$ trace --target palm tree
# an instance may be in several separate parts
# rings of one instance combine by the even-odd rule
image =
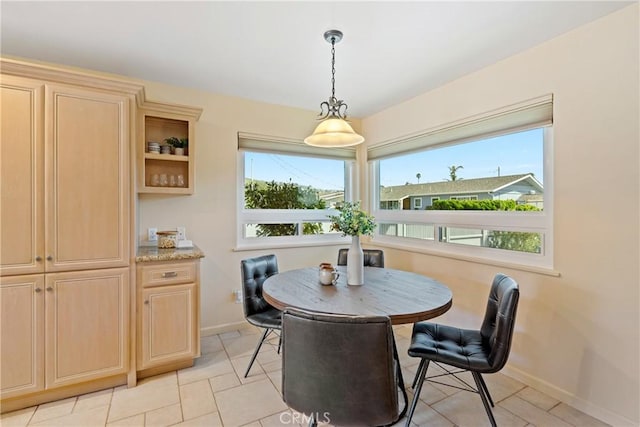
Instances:
[[[421,174],[419,173],[417,173],[416,176],[418,183],[419,184],[421,176]]]
[[[460,166],[453,165],[449,167],[449,170],[450,178],[446,179],[448,181],[454,181],[464,179],[462,178],[458,178],[457,174],[457,170],[461,169],[464,167],[460,165]]]

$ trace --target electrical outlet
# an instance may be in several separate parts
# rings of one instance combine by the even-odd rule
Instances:
[[[148,241],[153,242],[157,241],[157,228],[148,228]]]
[[[177,240],[186,240],[186,228],[184,227],[176,227],[177,235]]]
[[[235,297],[235,303],[238,304],[242,303],[242,291],[240,290],[234,290],[233,293]]]

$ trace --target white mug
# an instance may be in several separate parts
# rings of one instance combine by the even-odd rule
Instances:
[[[319,280],[322,285],[335,285],[339,277],[339,272],[335,269],[331,267],[321,267],[319,271]]]

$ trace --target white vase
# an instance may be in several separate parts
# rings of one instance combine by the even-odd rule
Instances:
[[[364,264],[363,259],[364,255],[360,244],[360,240],[359,236],[352,236],[352,242],[347,255],[347,285],[362,285],[364,282]]]
[[[184,148],[180,147],[175,147],[174,150],[174,154],[177,155],[184,155]]]

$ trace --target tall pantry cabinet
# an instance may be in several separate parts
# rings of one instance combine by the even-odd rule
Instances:
[[[4,409],[25,396],[34,403],[49,400],[52,392],[61,397],[74,392],[69,386],[83,385],[85,389],[126,382],[129,369],[131,250],[131,163],[132,111],[135,107],[135,95],[106,86],[100,80],[93,88],[91,79],[73,74],[69,78],[38,69],[27,78],[6,74],[4,66],[0,81],[1,116],[0,127],[0,340],[0,395]],[[39,74],[55,76],[55,80],[39,79]]]

